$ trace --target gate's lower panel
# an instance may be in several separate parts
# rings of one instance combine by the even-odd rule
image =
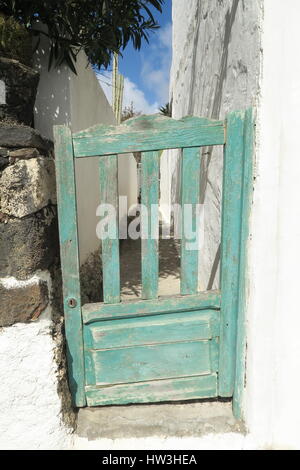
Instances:
[[[93,406],[118,405],[123,405],[133,403],[149,403],[175,401],[199,399],[203,398],[212,398],[217,396],[217,374],[195,377],[191,377],[169,380],[162,380],[129,384],[125,384],[101,387],[86,386],[87,406]]]
[[[86,351],[85,355],[86,361],[86,384],[103,386],[126,383],[143,382],[149,381],[193,376],[206,375],[216,372],[218,363],[218,345],[215,339],[207,341],[181,342],[162,344],[147,345],[95,351]]]
[[[84,326],[84,349],[87,405],[92,406],[134,403],[144,403],[186,400],[217,397],[217,376],[219,357],[219,335],[220,311],[208,308],[203,310],[172,312],[113,320],[94,321]]]

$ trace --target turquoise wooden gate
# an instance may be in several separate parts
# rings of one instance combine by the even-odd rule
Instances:
[[[65,321],[70,387],[76,407],[183,400],[233,396],[234,391],[238,403],[242,388],[244,339],[243,334],[243,310],[245,290],[245,250],[247,239],[247,222],[251,182],[253,127],[253,112],[249,111],[231,113],[224,122],[192,117],[176,120],[160,116],[142,116],[121,125],[108,127],[102,125],[74,134],[65,126],[54,127],[60,236]],[[150,237],[142,240],[142,300],[121,302],[120,295],[119,239],[107,239],[102,241],[104,303],[81,305],[74,164],[76,158],[93,157],[99,159],[101,201],[118,207],[117,154],[142,151],[142,202],[147,208],[159,201],[159,151],[163,149],[182,148],[181,177],[181,203],[196,205],[199,201],[201,147],[224,145],[224,163],[222,219],[221,268],[221,291],[198,292],[198,250],[187,250],[188,241],[183,233],[181,243],[181,295],[158,299],[158,242]],[[149,221],[147,215],[142,215],[142,224],[149,233],[159,225],[158,210]],[[118,230],[117,215],[114,228]]]

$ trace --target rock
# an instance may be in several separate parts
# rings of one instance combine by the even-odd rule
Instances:
[[[48,287],[46,282],[40,281],[38,283],[32,284],[22,285],[7,289],[3,283],[0,283],[0,327],[5,327],[10,326],[16,323],[27,323],[38,319],[47,306],[49,301],[48,292]]]
[[[47,205],[56,203],[55,170],[54,165],[54,161],[50,159],[40,158],[35,158],[28,160],[21,160],[5,169],[2,174],[0,181],[0,211],[5,214],[21,218],[36,212],[40,210]]]
[[[8,166],[9,162],[10,161],[6,158],[0,155],[0,171],[1,171]]]
[[[4,147],[13,148],[36,148],[41,150],[48,151],[51,145],[49,141],[43,138],[37,131],[32,128],[27,126],[13,125],[5,124],[0,122],[0,146]]]
[[[39,73],[32,68],[22,64],[16,60],[0,57],[0,81],[4,83],[5,88],[5,92],[2,93],[5,98],[5,104],[2,99],[0,106],[0,119],[9,118],[28,125],[31,125],[33,120],[33,111],[39,78]]]
[[[6,148],[4,148],[0,147],[0,155],[1,157],[5,157],[5,158],[9,156],[9,150]]]
[[[19,279],[27,279],[33,275],[36,270],[48,269],[58,255],[59,251],[58,236],[58,229],[56,209],[52,207],[48,207],[33,215],[20,219],[9,219],[0,224],[0,277],[13,276]]]
[[[11,159],[27,159],[36,158],[41,156],[39,150],[35,148],[20,148],[22,149],[13,150],[9,152],[9,155]]]

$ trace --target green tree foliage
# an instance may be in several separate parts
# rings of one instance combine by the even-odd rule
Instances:
[[[0,14],[0,56],[5,57],[11,59],[15,59],[26,65],[31,65],[32,57],[32,38],[23,25],[16,21],[11,17],[7,17]]]
[[[110,63],[112,52],[121,52],[131,40],[135,49],[140,49],[143,40],[149,41],[149,33],[159,27],[153,15],[154,10],[161,12],[164,0],[31,0],[0,0],[0,12],[15,19],[34,35],[38,36],[45,34],[49,37],[51,50],[49,62],[49,67],[53,64],[58,66],[66,62],[75,73],[76,56],[81,49],[85,51],[91,64],[99,67],[103,66],[107,68]],[[40,23],[46,24],[48,33],[40,31]]]

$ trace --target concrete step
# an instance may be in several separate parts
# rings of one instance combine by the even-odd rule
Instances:
[[[93,440],[104,438],[111,439],[128,438],[165,437],[198,437],[213,433],[244,433],[243,425],[236,421],[232,414],[232,402],[214,401],[205,401],[207,402],[145,405],[115,406],[80,409],[78,415],[77,436]]]

